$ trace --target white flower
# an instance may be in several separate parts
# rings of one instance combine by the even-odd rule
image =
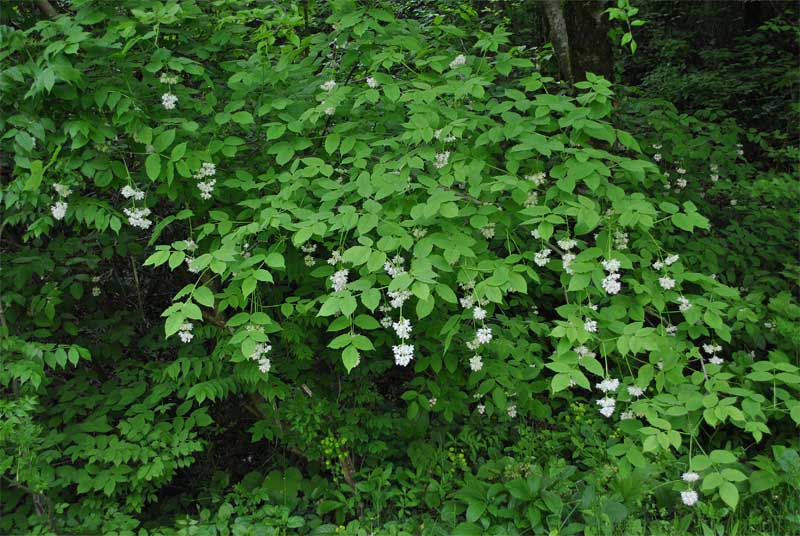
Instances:
[[[573,239],[569,238],[570,239],[562,239],[557,241],[558,246],[563,249],[563,250],[568,251],[573,248],[577,245],[577,241]]]
[[[682,480],[689,483],[698,481],[700,477],[699,473],[693,472],[684,472],[682,475]]]
[[[215,184],[215,179],[211,179],[207,181],[197,183],[197,186],[200,191],[201,198],[207,200],[211,199]]]
[[[338,250],[334,250],[331,252],[331,256],[327,261],[328,264],[333,266],[341,262],[342,258],[341,254]]]
[[[602,288],[610,295],[614,295],[619,293],[621,289],[621,283],[619,282],[620,274],[618,273],[612,273],[603,279],[602,284]]]
[[[380,84],[379,83],[376,79],[371,76],[366,79],[367,86],[373,89],[377,88]]]
[[[628,246],[629,239],[627,233],[620,231],[615,231],[614,236],[614,240],[616,249],[621,250],[626,250]]]
[[[625,411],[620,414],[620,420],[629,420],[634,418],[634,415],[632,411]]]
[[[478,330],[475,334],[475,340],[480,344],[489,344],[492,339],[492,328],[484,327],[478,329]]]
[[[348,269],[343,269],[334,273],[330,278],[330,279],[334,293],[335,292],[343,291],[347,284],[349,271]]]
[[[177,96],[173,94],[169,93],[164,93],[161,98],[162,104],[165,109],[170,110],[174,109],[178,100]]]
[[[68,186],[58,183],[53,183],[53,187],[59,196],[64,198],[69,196],[73,192]]]
[[[163,84],[172,85],[178,83],[179,79],[177,75],[171,75],[165,72],[161,74],[159,81]]]
[[[669,290],[674,288],[676,283],[674,279],[670,277],[666,276],[662,277],[660,277],[658,281],[661,287],[666,290]]]
[[[401,256],[397,256],[390,261],[387,260],[384,264],[384,269],[393,279],[406,271],[403,266],[404,260]]]
[[[546,172],[538,172],[527,176],[526,174],[525,179],[531,182],[536,186],[542,186],[546,181]]]
[[[384,316],[383,318],[382,316],[380,323],[383,327],[388,329],[388,328],[392,327],[393,322],[390,316]]]
[[[683,189],[684,188],[688,185],[688,181],[686,179],[680,178],[676,180],[676,185],[679,189]]]
[[[687,311],[692,308],[692,303],[686,298],[682,296],[681,296],[676,299],[677,300],[679,304],[679,309],[682,313],[683,312]]]
[[[738,202],[736,199],[731,199],[730,201],[730,205],[732,206],[736,206]]]
[[[146,208],[126,208],[122,211],[128,216],[128,223],[132,226],[147,230],[153,222],[146,217],[152,212]]]
[[[179,336],[182,342],[184,343],[188,343],[193,339],[194,335],[189,331],[179,331]]]
[[[688,506],[692,506],[698,502],[699,497],[697,492],[693,490],[681,491],[681,499],[684,504]]]
[[[663,147],[662,144],[653,144],[650,146],[654,149],[658,150],[662,148]]]
[[[711,173],[710,178],[712,182],[717,182],[719,179],[719,175],[717,174],[712,174]]]
[[[95,287],[92,288],[92,294],[95,298],[96,297],[100,296],[101,292],[101,290],[100,288],[95,286]]]
[[[402,291],[390,291],[387,293],[390,299],[390,304],[392,308],[400,308],[408,298],[410,298],[412,294],[411,291],[404,290]]]
[[[465,64],[466,62],[466,58],[465,56],[461,54],[457,56],[450,62],[449,66],[451,69],[455,69],[457,67]]]
[[[661,261],[655,261],[652,265],[653,269],[657,270],[661,270],[664,266],[664,263]]]
[[[680,167],[676,169],[676,172],[682,175],[687,173],[686,169]]]
[[[312,256],[307,254],[304,258],[304,264],[309,267],[313,267],[316,263],[316,259]]]
[[[483,320],[485,319],[487,314],[486,310],[478,306],[475,306],[473,310],[473,318],[476,320]]]
[[[444,152],[436,154],[435,159],[434,167],[438,169],[445,167],[448,163],[450,155],[450,151],[444,151]]]
[[[517,415],[517,408],[515,404],[511,404],[513,405],[509,405],[507,409],[507,413],[510,418],[515,418]]]
[[[184,241],[185,243],[185,247],[186,251],[191,252],[189,253],[196,251],[197,247],[197,245],[194,241],[194,240],[190,238]]]
[[[610,378],[609,379],[605,379],[596,385],[596,389],[597,388],[605,393],[612,391],[616,391],[618,388],[620,383],[618,379]]]
[[[480,415],[483,415],[485,412],[485,405],[483,404],[478,404],[476,407],[477,410]]]
[[[709,363],[716,365],[720,365],[724,363],[723,359],[715,355],[710,358],[709,359]]]
[[[428,402],[430,407],[432,407],[436,405],[437,403],[437,398],[433,397],[431,398],[430,398]]]
[[[263,358],[259,360],[259,371],[265,374],[269,372],[271,368],[271,363],[270,359],[266,358]]]
[[[627,389],[628,393],[633,397],[637,398],[641,397],[644,393],[644,389],[640,387],[636,386],[628,386]]]
[[[679,255],[675,254],[669,256],[664,259],[664,264],[668,266],[672,265],[673,264],[679,260]]]
[[[414,349],[413,345],[402,344],[393,346],[393,351],[395,359],[396,364],[404,367],[408,365],[413,358]]]
[[[531,236],[535,239],[540,239],[540,234],[538,229],[535,229],[531,231]]]
[[[481,370],[483,366],[482,357],[476,354],[469,360],[470,369],[477,372]]]
[[[562,257],[562,262],[564,270],[566,273],[571,275],[574,274],[574,270],[571,268],[571,264],[575,259],[577,255],[570,253],[565,253]]]
[[[660,162],[662,159],[662,155],[659,153],[655,153],[657,154],[654,154],[653,158],[656,162]]]
[[[411,323],[408,319],[402,318],[397,322],[393,323],[393,328],[400,339],[409,339],[412,329]]]
[[[145,195],[143,191],[134,188],[129,185],[124,186],[120,192],[122,196],[128,199],[133,198],[136,200],[140,200],[144,199]]]
[[[486,226],[483,227],[480,231],[483,236],[488,239],[492,239],[495,235],[495,223],[491,223]]]
[[[470,295],[466,296],[459,299],[460,303],[460,304],[463,308],[468,309],[472,308],[474,304],[474,297]]]
[[[193,261],[195,260],[194,257],[190,256],[186,256],[185,261],[187,268],[190,273],[199,273],[200,269],[199,268],[194,266]]]
[[[616,259],[603,259],[602,264],[603,268],[608,272],[613,273],[618,272],[621,266],[620,260]]]
[[[584,326],[584,328],[587,332],[592,333],[596,333],[598,328],[596,320],[590,319],[585,319]]]
[[[66,211],[68,207],[68,203],[63,201],[59,201],[55,203],[55,204],[51,206],[51,212],[53,217],[57,220],[61,220],[65,217]]]
[[[334,107],[326,107],[324,110],[324,114],[329,116],[333,116],[335,114],[336,108]]]
[[[535,254],[534,258],[534,262],[539,266],[544,266],[550,261],[549,257],[552,252],[552,250],[548,248],[545,248]]]
[[[537,205],[538,203],[538,194],[536,191],[532,191],[527,194],[527,196],[526,200],[524,204],[526,208],[530,208]]]
[[[616,400],[606,397],[603,398],[596,401],[597,405],[601,406],[600,413],[607,418],[609,418],[614,414],[615,408]]]
[[[328,80],[319,87],[324,91],[329,92],[330,92],[336,87],[337,83],[333,80]]]

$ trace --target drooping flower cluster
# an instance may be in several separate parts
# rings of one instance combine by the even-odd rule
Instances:
[[[616,402],[613,398],[605,397],[596,401],[596,404],[600,406],[600,413],[607,418],[610,418],[613,414],[615,410],[615,406]]]
[[[394,322],[392,326],[395,331],[397,337],[403,340],[409,339],[412,329],[413,329],[411,325],[410,320],[401,317],[398,322]]]
[[[54,183],[53,186],[54,189],[60,197],[65,198],[69,196],[72,192],[71,187],[58,183]]]
[[[391,278],[393,279],[397,277],[406,271],[404,267],[405,260],[401,255],[396,255],[391,261],[387,260],[384,264],[384,269]]]
[[[461,54],[457,56],[450,62],[449,66],[452,70],[466,63],[466,58],[465,56]]]
[[[483,364],[482,357],[476,353],[469,361],[470,369],[476,372],[482,370]]]
[[[644,389],[640,387],[636,386],[629,386],[628,385],[627,390],[630,396],[637,398],[641,397],[644,393]]]
[[[496,225],[493,223],[489,223],[489,224],[481,228],[480,232],[486,239],[490,239],[494,238],[496,230],[495,229]]]
[[[193,328],[193,324],[189,322],[185,322],[187,323],[182,324],[179,331],[179,337],[183,343],[188,343],[192,340],[194,336],[192,332]]]
[[[621,284],[619,280],[621,276],[619,272],[621,265],[620,261],[617,259],[606,259],[602,261],[603,267],[608,273],[601,283],[602,287],[608,295],[613,295],[618,294],[621,289]]]
[[[333,80],[329,80],[325,82],[319,87],[323,90],[330,93],[337,85],[337,83]]]
[[[379,82],[373,77],[371,76],[366,79],[367,86],[373,89],[374,89],[380,86]]]
[[[436,169],[440,169],[444,167],[448,164],[450,155],[450,151],[445,151],[437,154],[436,153],[434,166]]]
[[[344,290],[348,282],[349,269],[341,269],[333,274],[330,279],[332,286],[334,292],[338,292]]]
[[[251,360],[258,362],[259,370],[265,374],[269,372],[271,368],[271,360],[265,356],[273,349],[271,345],[264,343],[258,343],[250,357]]]
[[[122,211],[128,216],[128,223],[132,226],[144,229],[148,229],[152,225],[152,221],[146,217],[152,212],[147,208],[126,208]]]
[[[679,304],[679,309],[682,313],[683,312],[690,310],[692,307],[692,303],[688,299],[683,296],[678,296],[677,300]]]
[[[620,383],[618,379],[612,378],[608,378],[601,381],[600,383],[596,384],[596,387],[604,393],[608,393],[610,391],[616,391],[619,387]]]
[[[666,290],[670,290],[674,288],[676,283],[675,279],[668,276],[663,276],[658,279],[660,287]]]
[[[168,110],[172,110],[175,109],[178,100],[177,96],[171,93],[167,92],[162,95],[161,100],[163,107]]]
[[[168,85],[173,85],[178,83],[179,79],[178,75],[165,72],[161,74],[159,81],[160,83]]]
[[[721,365],[725,361],[716,354],[722,351],[722,347],[720,345],[710,344],[704,344],[702,347],[705,352],[710,355],[709,362],[715,365]]]
[[[120,192],[122,196],[128,199],[132,198],[135,200],[143,200],[145,196],[144,191],[140,190],[134,188],[129,185],[124,186]]]
[[[61,220],[65,217],[66,211],[68,207],[68,203],[64,201],[58,201],[51,206],[51,212],[53,217],[57,220]]]
[[[535,254],[534,259],[535,264],[539,266],[545,266],[549,261],[552,250],[548,248],[544,248]]]
[[[442,138],[442,129],[438,129],[434,131],[434,138],[437,140],[442,141],[446,143],[451,143],[455,141],[456,141],[456,136],[452,134],[450,134]]]
[[[209,180],[198,182],[197,186],[200,191],[201,198],[207,200],[211,199],[216,180],[211,178],[207,179]],[[213,177],[216,173],[216,168],[215,164],[208,162],[204,162],[199,170],[194,175],[195,180],[200,180],[209,177]]]
[[[679,255],[675,254],[667,257],[662,261],[655,261],[651,266],[656,270],[660,270],[666,266],[670,266],[679,260]]]
[[[538,172],[527,176],[526,174],[525,179],[531,182],[538,187],[543,185],[546,181],[546,172]]]
[[[388,291],[387,294],[390,299],[390,304],[392,308],[398,308],[402,307],[406,300],[411,297],[412,294],[411,291],[405,290],[399,291]]]
[[[596,333],[598,328],[597,321],[595,320],[586,318],[584,322],[584,329],[589,333]]]
[[[618,250],[622,251],[628,248],[629,239],[628,234],[622,231],[618,230],[614,232],[614,247]]]
[[[403,344],[392,346],[396,365],[406,367],[411,361],[413,359],[414,347],[413,345]]]

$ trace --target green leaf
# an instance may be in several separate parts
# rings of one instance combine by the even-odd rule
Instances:
[[[739,493],[737,487],[733,484],[729,482],[724,482],[719,489],[719,493],[720,497],[731,509],[735,509],[738,503],[739,499]]]
[[[155,181],[159,176],[161,168],[161,163],[160,156],[154,153],[149,155],[146,160],[145,163],[146,172],[151,181]]]
[[[340,135],[335,133],[331,133],[333,134],[328,135],[325,141],[325,149],[328,154],[331,154],[335,152],[339,144],[340,140]]]
[[[231,116],[233,121],[241,125],[250,124],[254,123],[253,117],[251,113],[246,111],[238,111]]]
[[[36,190],[40,185],[42,181],[43,177],[43,164],[41,160],[33,160],[30,165],[30,171],[31,173],[26,182],[24,186],[25,190]]]
[[[176,129],[170,129],[164,132],[163,132],[156,137],[153,141],[152,145],[155,153],[161,153],[172,144],[176,136]]]
[[[359,360],[359,353],[357,349],[353,346],[348,346],[342,353],[342,361],[348,373],[358,364]]]
[[[198,303],[207,307],[211,308],[214,304],[214,297],[212,291],[208,288],[204,286],[196,288],[192,295],[193,299]]]

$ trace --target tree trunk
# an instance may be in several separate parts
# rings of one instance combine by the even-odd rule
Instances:
[[[604,2],[596,0],[569,0],[562,5],[561,0],[544,0],[543,5],[550,28],[553,44],[563,78],[573,84],[586,78],[586,73],[591,72],[611,80],[613,74],[613,53],[608,37],[609,23],[603,12],[606,6]]]

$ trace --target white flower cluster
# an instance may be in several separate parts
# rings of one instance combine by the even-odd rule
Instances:
[[[448,135],[443,138],[441,137],[442,133],[442,129],[437,129],[434,133],[434,138],[437,140],[442,141],[446,143],[451,143],[455,141],[456,141],[456,136],[455,136],[451,134]]]
[[[171,93],[167,92],[162,95],[161,100],[163,107],[168,110],[172,110],[175,109],[178,100],[177,96]]]
[[[192,332],[193,328],[193,323],[188,322],[181,325],[179,332],[179,337],[183,343],[188,343],[192,340],[194,336]]]
[[[414,350],[414,345],[402,344],[398,345],[394,345],[392,348],[396,364],[404,367],[408,365],[413,358]]]
[[[572,349],[577,355],[578,353],[578,357],[579,363],[582,359],[587,358],[592,358],[597,357],[595,353],[590,351],[586,346],[582,345]]]
[[[166,73],[162,73],[159,80],[161,84],[172,85],[179,83],[179,76],[172,74]]]
[[[334,292],[338,292],[344,290],[348,282],[349,269],[341,269],[333,274],[330,279],[332,286]]]
[[[449,67],[452,69],[454,69],[465,64],[466,62],[466,58],[465,56],[461,54],[457,56],[450,62]]]
[[[73,192],[68,186],[58,183],[54,183],[53,187],[56,192],[62,199],[56,202],[50,207],[52,216],[57,220],[62,220],[65,216],[68,204],[63,198],[67,197]]]
[[[507,407],[507,415],[511,418],[515,418],[517,415],[517,408],[516,404],[512,404]]]
[[[200,191],[201,198],[207,200],[211,199],[216,180],[210,178],[205,181],[198,182],[197,186]],[[199,170],[194,175],[194,179],[199,180],[209,177],[213,177],[216,173],[216,168],[215,164],[208,162],[204,162]]]
[[[269,372],[271,368],[271,362],[269,358],[265,357],[272,349],[271,345],[263,343],[258,343],[250,357],[250,359],[258,362],[259,370],[265,374]]]
[[[653,158],[656,162],[660,162],[662,159],[662,155],[659,153],[655,153],[653,157]]]
[[[679,304],[679,309],[682,313],[683,312],[690,310],[692,307],[692,303],[688,299],[683,296],[678,296],[677,301]]]
[[[475,354],[469,361],[470,369],[475,372],[480,371],[483,367],[483,363],[481,355]]]
[[[146,217],[152,212],[147,208],[126,208],[122,211],[128,216],[128,223],[132,226],[144,229],[148,229],[152,225],[152,221]]]
[[[450,155],[450,151],[445,151],[437,154],[436,153],[434,166],[436,169],[440,169],[444,167],[448,164]]]
[[[413,329],[411,325],[410,320],[401,317],[399,321],[392,324],[392,326],[396,333],[397,337],[403,340],[409,339],[412,329]]]
[[[572,262],[576,259],[576,255],[572,253],[565,253],[562,257],[562,262],[564,271],[569,275],[573,275],[574,271],[571,266]]]
[[[598,328],[597,321],[595,320],[586,318],[584,322],[584,329],[589,333],[596,333]]]
[[[65,198],[69,196],[73,192],[68,186],[58,183],[54,183],[53,186],[54,189],[60,197]]]
[[[545,172],[537,172],[537,173],[526,175],[525,179],[533,183],[537,187],[544,185],[546,181],[546,177],[547,177]]]
[[[491,223],[481,228],[480,233],[487,239],[492,239],[495,235],[495,231],[496,233],[495,227],[496,227],[494,223]]]
[[[630,396],[637,398],[641,397],[644,393],[644,389],[640,387],[636,386],[629,386],[628,385],[627,390]]]
[[[607,378],[602,381],[595,386],[604,393],[613,392],[619,388],[620,382],[618,379],[612,378]]]
[[[676,280],[668,276],[664,276],[659,278],[659,284],[662,288],[666,290],[670,290],[674,288],[676,284]]]
[[[143,200],[145,196],[144,191],[140,190],[134,188],[129,185],[125,185],[120,192],[122,196],[128,199],[132,198],[135,200]]]
[[[329,80],[320,85],[320,87],[322,90],[330,93],[337,85],[337,83],[333,80]]]
[[[391,261],[387,260],[384,264],[384,269],[391,278],[393,279],[397,277],[406,271],[403,265],[404,265],[405,260],[401,255],[396,255]]]
[[[725,361],[716,354],[722,351],[722,347],[719,345],[704,344],[702,347],[705,352],[710,355],[709,362],[715,365],[721,365]]]
[[[681,492],[681,499],[684,504],[688,506],[693,506],[698,502],[699,496],[697,492],[691,488]],[[700,475],[696,472],[691,471],[682,473],[681,479],[685,482],[689,484],[696,482],[700,479]]]
[[[367,86],[373,89],[377,88],[381,84],[373,77],[371,76],[366,79]]]
[[[660,270],[666,266],[670,266],[679,260],[679,255],[674,254],[667,257],[663,261],[655,261],[652,265],[653,269]]]
[[[628,234],[622,231],[618,230],[614,232],[614,244],[615,248],[621,251],[626,250],[628,247],[629,239]]]
[[[66,211],[68,207],[68,203],[64,201],[58,201],[51,206],[51,213],[55,220],[61,220],[65,217]]]
[[[571,238],[562,238],[557,241],[558,246],[563,250],[568,251],[572,249],[577,246],[577,241]]]
[[[336,108],[334,107],[326,107],[323,111],[325,115],[329,116],[333,116],[335,114],[336,110]]]
[[[613,398],[605,397],[596,401],[596,404],[600,406],[600,413],[607,418],[610,418],[613,414],[615,410],[615,406],[616,402]]]
[[[327,263],[328,264],[333,266],[341,262],[342,258],[341,254],[339,250],[333,250],[331,253],[331,257],[326,261]]]
[[[534,259],[535,264],[539,266],[545,266],[549,261],[552,250],[548,248],[545,248],[535,254]]]
[[[619,272],[621,265],[620,261],[617,259],[604,259],[602,262],[603,268],[609,273],[603,280],[601,284],[606,293],[610,295],[614,295],[619,293],[621,289],[621,284],[619,280],[621,276]]]
[[[536,191],[532,191],[527,194],[527,196],[526,200],[524,204],[526,208],[530,208],[534,206],[538,205],[538,194]]]
[[[402,307],[406,300],[411,297],[412,294],[411,291],[405,290],[399,291],[388,291],[387,293],[390,299],[390,304],[392,308],[398,308]]]

